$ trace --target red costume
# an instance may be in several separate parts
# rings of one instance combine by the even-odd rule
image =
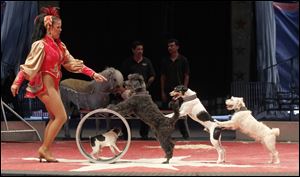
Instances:
[[[62,75],[61,72],[61,64],[66,69],[71,72],[76,73],[82,73],[87,75],[91,77],[94,75],[95,71],[94,71],[83,64],[82,60],[74,59],[65,46],[59,39],[55,40],[50,37],[46,35],[44,38],[33,43],[31,50],[24,64],[20,66],[20,70],[13,84],[21,85],[24,79],[30,80],[26,89],[25,98],[34,98],[38,95],[45,92],[47,89],[43,83],[42,79],[42,75],[48,74],[54,79],[55,83],[55,87],[58,91],[59,87],[59,83]],[[80,69],[74,69],[74,66],[79,66],[81,65]]]

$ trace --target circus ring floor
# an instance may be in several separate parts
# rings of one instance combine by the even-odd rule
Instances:
[[[95,176],[153,176],[157,175],[162,176],[168,175],[193,176],[205,176],[209,175],[220,176],[240,176],[244,175],[271,176],[299,176],[299,142],[277,142],[276,146],[281,160],[281,164],[268,164],[269,156],[267,151],[259,143],[252,141],[223,141],[222,144],[226,150],[226,162],[221,164],[216,164],[217,154],[208,141],[199,140],[183,141],[176,141],[174,155],[169,164],[161,164],[164,160],[164,154],[157,141],[153,140],[132,140],[129,148],[126,154],[120,159],[113,164],[91,163],[81,155],[76,145],[75,140],[58,140],[53,144],[52,151],[55,156],[60,162],[58,163],[40,163],[37,157],[37,149],[42,143],[38,141],[28,142],[1,142],[1,175],[40,175]],[[125,144],[124,140],[118,140],[119,145]]]

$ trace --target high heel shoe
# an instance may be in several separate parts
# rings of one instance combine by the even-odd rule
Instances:
[[[49,152],[47,153],[46,151],[48,150],[43,150],[39,149],[38,154],[39,152],[39,159],[41,163],[43,158],[44,160],[45,158],[46,162],[51,162],[55,163],[59,161],[53,157],[50,156]]]

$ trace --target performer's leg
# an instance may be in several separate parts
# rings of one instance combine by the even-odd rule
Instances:
[[[48,121],[44,131],[44,140],[47,139],[48,133],[49,128],[52,123],[54,119],[54,115],[50,113],[49,112],[47,109],[48,113],[49,113],[49,121]],[[50,147],[48,147],[48,150],[50,150]]]
[[[43,77],[43,81],[45,85],[47,88],[47,93],[45,93],[39,96],[40,100],[44,103],[48,111],[54,115],[53,119],[49,121],[45,131],[45,137],[42,145],[39,150],[39,153],[44,155],[47,154],[46,156],[50,158],[52,157],[49,154],[49,149],[53,142],[55,138],[61,129],[63,125],[66,121],[67,120],[67,116],[62,102],[59,93],[55,88],[54,86],[54,82],[52,77],[48,75],[44,75]],[[46,157],[45,158],[48,160]]]

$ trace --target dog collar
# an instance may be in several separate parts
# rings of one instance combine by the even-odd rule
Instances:
[[[247,107],[242,107],[238,110],[235,110],[235,112],[243,111],[247,111],[248,110]]]
[[[188,96],[183,98],[183,102],[187,102],[193,100],[197,98],[197,96],[195,93],[194,95]]]

